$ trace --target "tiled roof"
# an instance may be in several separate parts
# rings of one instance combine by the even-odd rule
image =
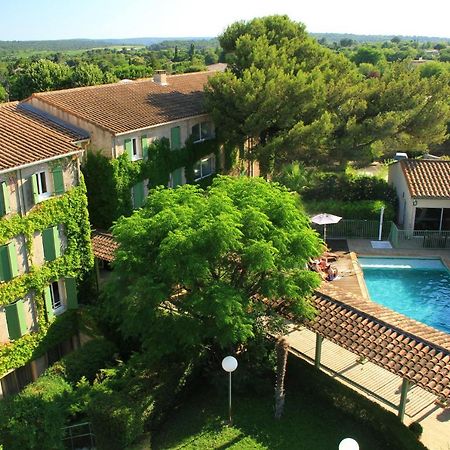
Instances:
[[[418,160],[406,159],[400,161],[401,167],[405,177],[412,197],[415,198],[443,198],[450,199],[450,161],[438,160]]]
[[[53,122],[46,117],[42,117],[26,109],[16,102],[0,104],[0,170],[5,170],[72,152],[81,150],[72,142],[85,138],[73,130]]]
[[[167,76],[167,85],[163,86],[154,82],[150,79],[115,83],[106,85],[85,87],[33,94],[33,97],[106,130],[114,134],[118,134],[205,113],[203,102],[203,88],[208,78],[215,72],[200,72],[171,76]]]
[[[434,394],[450,400],[450,335],[413,320],[371,301],[348,293],[328,282],[322,285],[315,293],[313,299],[318,315],[311,321],[304,323],[308,328],[341,346],[397,375],[407,379]]]
[[[111,233],[103,232],[95,230],[97,231],[93,231],[91,238],[94,256],[99,259],[104,261],[111,262],[114,260],[115,252],[117,250],[118,246]]]

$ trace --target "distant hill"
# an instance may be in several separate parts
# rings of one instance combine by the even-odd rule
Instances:
[[[179,41],[190,42],[195,41],[198,48],[214,46],[218,45],[218,38],[198,37],[141,37],[137,38],[94,39],[75,39],[53,40],[29,41],[0,41],[0,54],[13,53],[21,51],[35,52],[46,51],[58,52],[70,50],[83,50],[114,46],[127,46],[140,45],[151,46],[154,50],[172,47]],[[379,35],[362,35],[343,33],[309,33],[317,39],[325,38],[329,42],[338,42],[342,39],[352,39],[358,42],[380,42],[390,40],[396,36],[403,40],[408,41],[412,40],[420,42],[435,42],[450,41],[450,38],[419,36]]]
[[[309,33],[317,39],[325,38],[329,42],[338,42],[342,39],[351,39],[360,43],[365,42],[381,42],[388,41],[395,37],[399,37],[401,40],[408,41],[416,41],[420,43],[424,43],[429,42],[437,43],[445,41],[450,41],[450,38],[419,36],[386,35],[362,35],[343,33]]]
[[[72,50],[85,50],[94,48],[116,46],[124,46],[143,45],[148,46],[166,41],[191,41],[206,40],[209,38],[193,37],[174,38],[170,37],[141,37],[143,38],[103,39],[75,39],[53,40],[31,41],[0,41],[0,52],[31,51],[55,51],[53,52]]]

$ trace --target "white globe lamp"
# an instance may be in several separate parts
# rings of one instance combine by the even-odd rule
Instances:
[[[226,356],[222,361],[222,367],[225,371],[230,373],[235,371],[238,365],[237,359],[232,356]]]
[[[232,417],[231,396],[231,376],[232,372],[234,372],[238,366],[238,363],[236,359],[232,356],[226,356],[222,361],[222,366],[223,370],[229,373],[229,425],[233,424],[232,423]]]
[[[359,445],[356,440],[355,440],[351,438],[345,438],[340,442],[338,450],[359,450]]]

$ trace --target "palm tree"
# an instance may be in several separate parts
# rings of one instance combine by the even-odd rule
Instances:
[[[288,353],[289,345],[287,341],[283,336],[277,340],[276,346],[277,356],[277,371],[275,393],[275,418],[280,419],[283,413],[285,400],[285,382],[286,368]]]

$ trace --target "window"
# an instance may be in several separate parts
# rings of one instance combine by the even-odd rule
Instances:
[[[212,129],[212,125],[211,122],[203,122],[198,124],[197,124],[192,127],[192,131],[193,141],[196,142],[200,142],[213,137]]]
[[[48,184],[47,173],[44,171],[40,171],[31,176],[31,190],[33,199],[33,203],[36,204],[45,199],[50,197],[49,185]]]
[[[51,299],[52,308],[54,312],[58,310],[63,307],[63,304],[59,288],[59,283],[56,281],[51,283],[50,287]]]
[[[125,139],[124,143],[125,151],[128,155],[130,159],[130,160],[134,161],[142,158],[141,157],[138,147],[136,138],[131,138],[133,139]]]
[[[215,172],[215,157],[213,154],[203,158],[194,165],[194,177],[195,181],[199,180],[208,176],[209,176]]]
[[[44,293],[45,307],[47,315],[47,320],[52,319],[54,315],[57,315],[63,312],[67,309],[76,309],[78,306],[76,282],[74,278],[66,278],[58,281],[54,281],[44,289]]]
[[[37,180],[37,187],[38,195],[41,197],[45,196],[49,194],[47,186],[47,180],[46,173],[47,172],[43,171],[36,174]]]

